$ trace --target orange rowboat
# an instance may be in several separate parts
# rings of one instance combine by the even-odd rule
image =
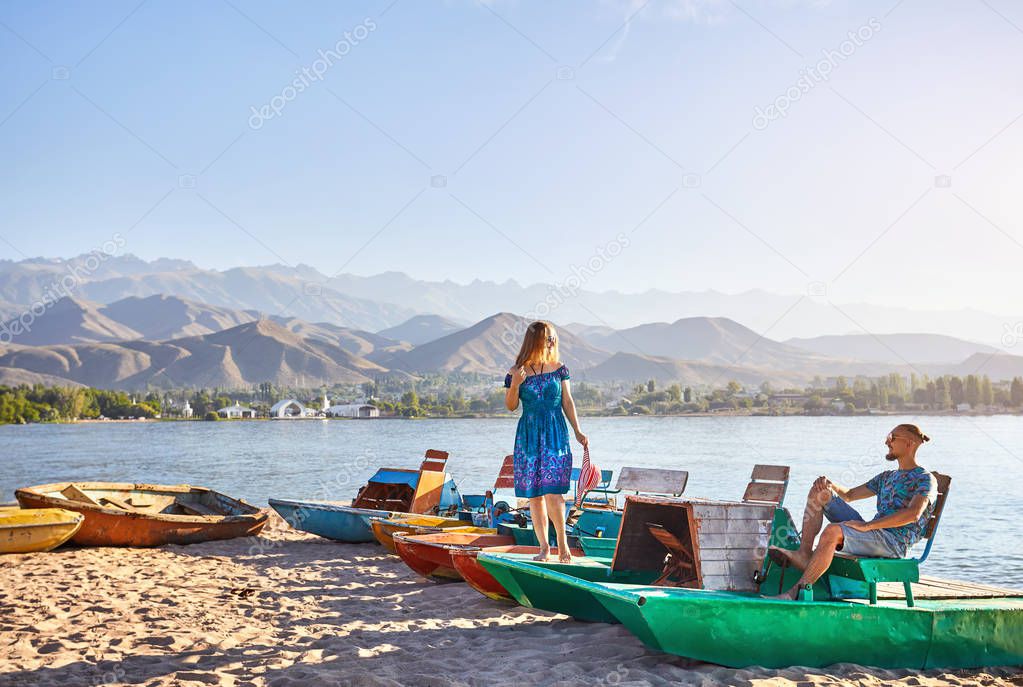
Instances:
[[[391,553],[397,554],[393,538],[396,533],[423,534],[440,532],[445,529],[471,527],[471,523],[457,518],[451,518],[423,515],[400,515],[392,518],[371,518],[370,523],[374,536],[379,543]]]
[[[118,546],[151,547],[170,543],[186,544],[258,534],[267,521],[267,513],[245,502],[206,488],[186,485],[156,485],[121,483],[56,483],[18,489],[15,495],[23,508],[59,508],[84,514],[84,521],[72,540],[76,544],[87,546]]]
[[[457,531],[418,535],[399,533],[394,534],[394,541],[398,554],[413,571],[433,581],[441,582],[462,580],[452,561],[452,551],[460,549],[479,549],[484,547],[514,544],[514,540],[511,536],[494,534],[491,530],[480,528],[465,528]],[[472,531],[478,529],[483,532]]]
[[[478,562],[477,558],[480,548],[459,548],[451,550],[451,558],[455,569],[466,583],[475,590],[493,600],[517,603],[512,595]],[[486,552],[525,554],[537,555],[540,547],[519,545],[500,545],[486,548]],[[556,547],[552,547],[549,560],[556,561],[558,553]],[[572,549],[571,554],[575,557],[585,556],[582,550]]]

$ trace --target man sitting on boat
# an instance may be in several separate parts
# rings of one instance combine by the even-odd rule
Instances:
[[[802,577],[789,591],[774,598],[796,599],[800,589],[809,587],[829,569],[836,550],[855,556],[875,558],[903,558],[911,547],[923,537],[938,495],[937,482],[933,475],[915,462],[917,449],[930,439],[914,424],[899,424],[886,436],[887,461],[898,461],[898,469],[882,472],[864,484],[851,488],[842,487],[823,475],[815,481],[809,493],[804,514],[800,548],[794,551],[771,547],[768,553],[777,563],[786,563],[803,571]],[[873,497],[877,498],[877,515],[867,522],[848,502]],[[824,516],[832,523],[821,530]],[[816,549],[812,547],[819,532],[821,536]]]

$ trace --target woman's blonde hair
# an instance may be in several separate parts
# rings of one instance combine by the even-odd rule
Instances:
[[[553,325],[545,321],[535,321],[530,324],[526,330],[523,342],[515,362],[515,367],[520,367],[527,364],[540,364],[553,363],[560,360],[557,334]],[[548,348],[548,341],[554,344]]]

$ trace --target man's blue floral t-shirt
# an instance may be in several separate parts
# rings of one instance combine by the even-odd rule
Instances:
[[[877,515],[875,519],[881,518],[908,507],[915,496],[924,495],[928,500],[928,505],[918,521],[899,527],[884,529],[888,534],[904,547],[903,553],[923,537],[928,521],[932,514],[938,495],[937,482],[934,476],[921,466],[908,470],[891,470],[880,473],[867,482],[866,486],[877,495]]]

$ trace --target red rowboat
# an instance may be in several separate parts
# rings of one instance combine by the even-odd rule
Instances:
[[[413,571],[433,581],[461,581],[462,577],[455,569],[452,560],[452,551],[462,549],[479,549],[484,547],[514,544],[514,537],[489,533],[470,532],[465,530],[419,535],[400,533],[394,534],[394,541],[398,554]]]
[[[451,556],[454,567],[468,585],[485,596],[495,600],[515,603],[515,599],[505,589],[477,560],[477,555],[481,549],[477,548],[459,548],[451,551]],[[528,554],[537,555],[540,547],[519,545],[504,545],[485,548],[486,552],[503,553]],[[552,547],[549,560],[556,561],[558,553],[556,547]],[[585,555],[582,550],[572,549],[571,554],[575,557],[580,557]]]

